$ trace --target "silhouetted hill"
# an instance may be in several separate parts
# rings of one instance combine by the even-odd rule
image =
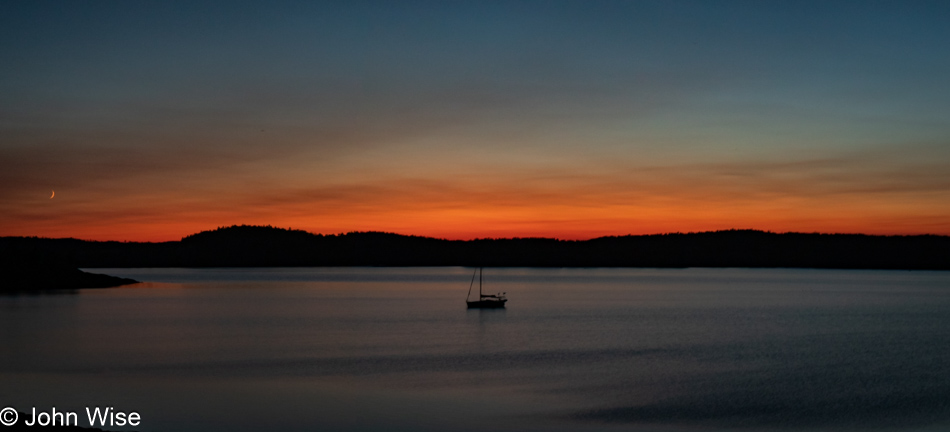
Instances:
[[[664,267],[781,267],[867,269],[950,269],[950,237],[931,235],[909,236],[877,236],[854,234],[833,234],[773,233],[750,230],[736,230],[696,233],[605,237],[584,241],[569,241],[541,238],[485,239],[460,241],[374,232],[357,232],[339,235],[326,235],[263,226],[233,226],[190,235],[177,242],[149,243],[84,241],[80,240],[13,237],[0,238],[0,251],[13,254],[30,253],[53,258],[80,267],[230,267],[253,266],[449,266]]]

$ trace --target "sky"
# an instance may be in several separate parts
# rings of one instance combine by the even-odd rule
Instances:
[[[270,225],[327,234],[357,231],[381,231],[455,239],[494,237],[547,237],[581,239],[615,235],[742,229],[794,232],[950,235],[950,1],[379,1],[300,2],[196,1],[0,1],[0,236],[70,237],[96,240],[165,241],[232,224]]]

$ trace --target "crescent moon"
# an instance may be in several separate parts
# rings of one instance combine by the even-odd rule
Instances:
[[[55,191],[53,190],[51,190],[51,196],[48,198],[52,199],[55,195]]]

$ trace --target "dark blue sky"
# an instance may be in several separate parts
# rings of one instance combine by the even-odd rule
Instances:
[[[8,234],[67,235],[126,238],[176,238],[193,230],[230,223],[261,222],[327,232],[374,229],[443,236],[524,235],[587,237],[595,235],[746,227],[777,230],[950,233],[950,50],[950,2],[721,1],[325,2],[20,2],[0,1],[0,221]],[[48,199],[49,190],[57,190],[56,208]]]

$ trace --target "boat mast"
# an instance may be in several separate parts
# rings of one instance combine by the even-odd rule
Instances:
[[[473,277],[470,283],[470,287],[466,296],[466,300],[467,302],[470,297],[470,294],[473,286],[475,277],[477,272],[477,269],[474,273],[473,271]]]
[[[483,268],[480,267],[479,270],[479,284],[480,282],[479,289],[480,300],[481,300],[482,294],[482,278]]]

